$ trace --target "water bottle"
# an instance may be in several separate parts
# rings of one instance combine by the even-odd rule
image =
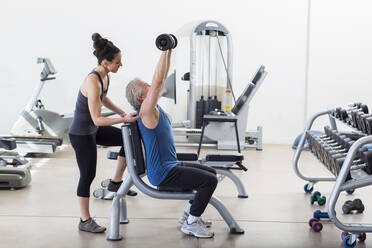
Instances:
[[[230,111],[231,109],[232,98],[232,94],[230,89],[226,89],[225,94],[225,109],[226,111]]]

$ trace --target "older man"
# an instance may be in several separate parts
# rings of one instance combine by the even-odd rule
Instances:
[[[147,175],[150,183],[156,186],[168,186],[187,189],[191,189],[196,191],[194,199],[190,201],[188,206],[179,220],[182,225],[181,231],[188,235],[192,235],[201,238],[210,238],[214,236],[214,233],[207,230],[211,223],[204,221],[201,217],[210,200],[218,182],[215,170],[208,167],[197,164],[185,164],[177,160],[174,138],[172,132],[171,123],[167,115],[164,111],[157,103],[166,80],[169,69],[172,50],[167,50],[162,53],[154,73],[151,86],[138,78],[133,79],[126,87],[126,96],[128,101],[139,114],[140,118],[138,121],[139,129],[142,137],[146,152],[147,168]]]

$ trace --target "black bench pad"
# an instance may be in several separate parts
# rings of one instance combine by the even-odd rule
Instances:
[[[198,156],[197,153],[177,153],[177,159],[180,161],[196,161],[198,160]]]
[[[233,154],[224,154],[210,153],[206,155],[205,160],[208,161],[214,161],[218,162],[222,161],[231,162],[237,162],[245,160],[243,155],[239,153]]]

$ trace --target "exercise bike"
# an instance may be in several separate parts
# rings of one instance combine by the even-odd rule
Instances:
[[[69,114],[60,114],[46,109],[39,97],[45,83],[56,79],[55,75],[57,72],[49,58],[38,58],[36,62],[44,65],[43,69],[40,75],[40,79],[33,92],[28,102],[17,121],[16,121],[11,130],[11,137],[16,139],[17,147],[17,151],[23,154],[38,153],[54,153],[57,147],[63,143],[63,138],[66,138],[68,130],[73,118],[73,113]],[[106,110],[101,114],[104,116],[109,116],[115,114]]]

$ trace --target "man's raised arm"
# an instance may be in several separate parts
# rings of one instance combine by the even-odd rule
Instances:
[[[150,88],[148,94],[142,104],[141,108],[141,112],[150,112],[154,111],[156,106],[168,74],[169,69],[170,65],[170,61],[172,50],[166,50],[168,51],[163,51],[159,60],[153,76],[152,83]]]

